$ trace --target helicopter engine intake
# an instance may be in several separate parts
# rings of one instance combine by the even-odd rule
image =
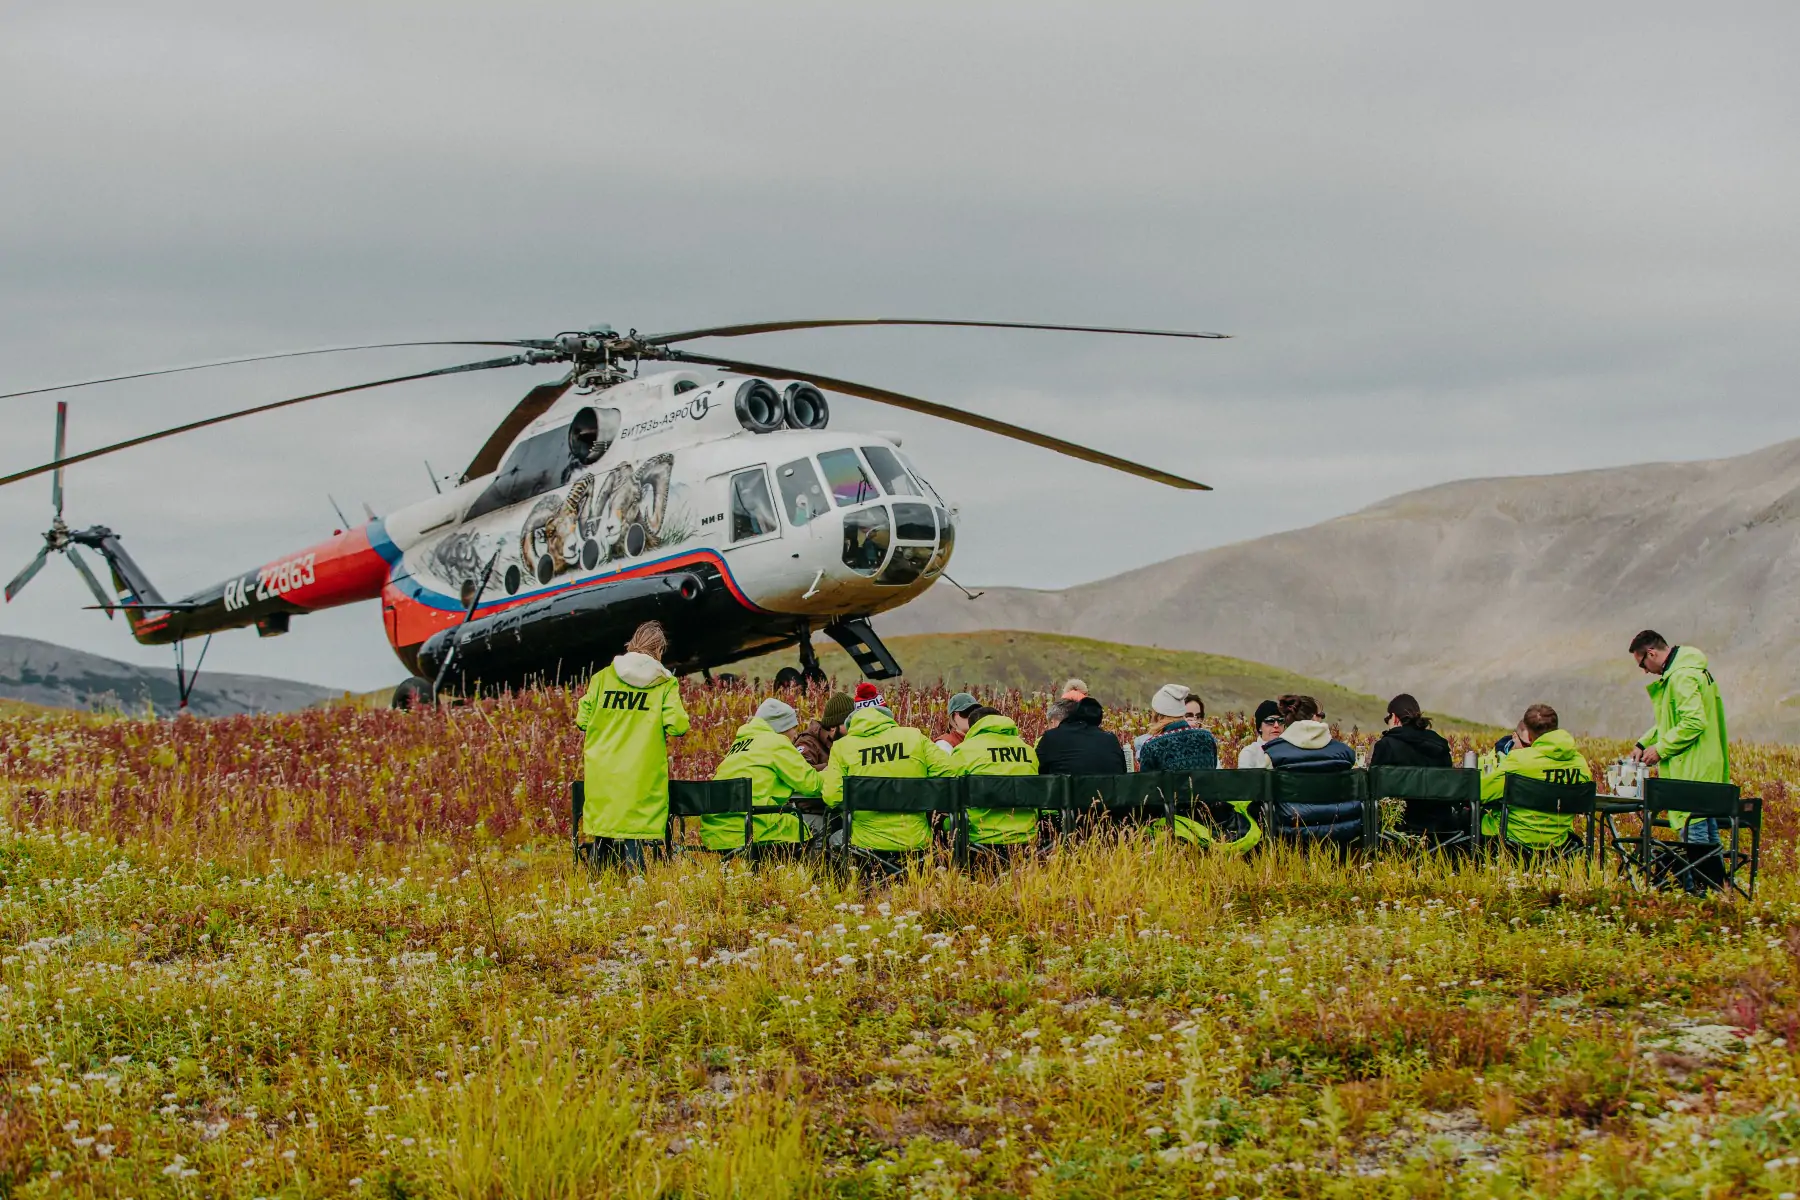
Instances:
[[[807,383],[792,383],[785,388],[782,396],[786,424],[789,429],[824,430],[829,422],[829,407],[825,397],[820,390]]]
[[[787,415],[782,398],[769,383],[759,379],[752,379],[743,383],[736,392],[734,407],[741,425],[748,431],[760,434],[780,430],[786,422]]]

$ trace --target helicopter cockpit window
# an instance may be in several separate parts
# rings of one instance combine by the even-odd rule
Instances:
[[[889,495],[896,496],[918,496],[923,494],[913,480],[894,452],[885,447],[875,446],[864,446],[863,453]]]
[[[879,497],[879,492],[864,470],[855,450],[843,449],[821,453],[818,458],[834,500],[841,507],[848,507]]]
[[[730,490],[731,505],[732,541],[740,541],[774,532],[778,529],[774,504],[763,469],[758,468],[732,475]]]
[[[829,505],[817,472],[809,459],[802,458],[779,466],[776,471],[777,480],[790,525],[800,527],[829,510]]]
[[[697,389],[700,385],[695,380],[683,379],[675,382],[672,387],[672,394],[679,395],[689,391]]]
[[[873,575],[881,566],[887,554],[890,542],[890,530],[887,511],[882,505],[847,514],[844,519],[844,535],[842,559],[847,566],[863,575]]]
[[[919,473],[917,469],[904,454],[897,453],[895,455],[922,489],[924,495],[936,502],[940,506],[945,506],[943,499],[925,477]]]

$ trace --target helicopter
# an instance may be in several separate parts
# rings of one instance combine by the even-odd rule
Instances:
[[[58,401],[52,461],[0,476],[0,487],[50,473],[54,516],[41,549],[4,590],[9,603],[56,552],[74,564],[108,618],[122,611],[138,643],[175,646],[183,708],[213,633],[248,627],[265,637],[289,633],[294,617],[344,604],[379,601],[384,634],[409,677],[393,694],[395,708],[549,681],[582,679],[616,654],[638,623],[658,619],[670,636],[666,664],[677,674],[701,672],[792,646],[799,657],[773,680],[778,687],[823,679],[812,638],[821,631],[842,646],[868,679],[889,679],[902,671],[870,620],[916,597],[943,576],[954,552],[959,509],[929,483],[893,435],[833,428],[828,391],[937,417],[1182,489],[1210,490],[1207,485],[1070,441],[921,398],[812,372],[695,353],[680,343],[804,329],[874,326],[974,327],[1190,339],[1224,339],[1221,333],[931,318],[836,318],[727,325],[650,335],[600,325],[547,338],[378,343],[246,356],[1,393],[2,399],[242,363],[398,347],[503,346],[514,353],[257,404],[74,454],[66,453],[67,403]],[[166,600],[107,525],[71,529],[63,519],[65,468],[158,440],[321,398],[455,374],[543,364],[562,367],[558,377],[528,390],[498,425],[451,487],[388,514],[336,530],[330,537],[174,600]],[[107,594],[79,549],[97,552],[109,568],[115,593]],[[183,645],[203,636],[200,658],[188,672]],[[669,367],[642,374],[646,361]]]

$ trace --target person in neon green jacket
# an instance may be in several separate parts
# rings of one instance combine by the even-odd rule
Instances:
[[[1039,772],[1035,750],[1021,738],[1016,722],[990,707],[976,706],[961,713],[970,724],[962,740],[949,755],[953,770],[958,775],[1036,776]],[[1016,845],[1028,843],[1036,837],[1037,813],[1023,810],[969,807],[966,812],[970,845]]]
[[[753,804],[757,807],[777,806],[793,795],[820,795],[822,783],[818,772],[808,764],[789,736],[798,728],[798,716],[791,706],[775,697],[762,702],[753,717],[737,729],[730,747],[714,775],[714,780],[744,778],[751,780]],[[738,816],[719,814],[701,818],[701,842],[708,850],[723,851],[742,847],[744,839],[744,820]],[[758,844],[794,844],[805,840],[804,826],[798,816],[785,814],[755,815],[753,835]]]
[[[1546,704],[1534,704],[1527,708],[1514,734],[1514,748],[1483,774],[1481,785],[1482,813],[1481,831],[1484,836],[1497,836],[1500,832],[1499,805],[1503,798],[1506,776],[1513,775],[1559,783],[1589,782],[1593,779],[1589,765],[1568,732],[1560,730],[1557,712]],[[1507,840],[1532,848],[1558,848],[1570,842],[1575,817],[1511,808],[1507,811]]]
[[[624,652],[593,677],[577,708],[576,723],[584,736],[584,789],[583,832],[590,837],[636,841],[661,840],[665,835],[668,813],[668,737],[685,735],[690,720],[682,705],[678,681],[660,662],[668,641],[660,623],[649,621],[637,627]]]
[[[832,744],[829,762],[822,775],[822,796],[827,806],[840,807],[843,800],[845,778],[855,775],[908,778],[945,777],[955,773],[950,759],[927,735],[916,729],[899,725],[877,697],[871,702],[861,702],[849,721],[846,732]],[[924,813],[865,813],[854,818],[851,843],[858,848],[887,853],[923,850],[930,845],[930,826]]]
[[[1656,767],[1664,778],[1720,783],[1730,782],[1726,721],[1720,694],[1704,653],[1690,646],[1670,647],[1664,638],[1652,630],[1644,630],[1633,639],[1630,650],[1639,667],[1653,678],[1645,686],[1654,708],[1655,723],[1639,740],[1631,757]],[[1718,838],[1716,819],[1690,821],[1688,813],[1668,812],[1669,825],[1681,831],[1683,842],[1716,845]]]

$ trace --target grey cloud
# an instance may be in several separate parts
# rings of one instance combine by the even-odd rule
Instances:
[[[1473,12],[1436,5],[541,5],[12,5],[0,19],[0,155],[0,382],[20,384],[248,350],[422,334],[541,333],[595,320],[663,329],[719,319],[824,313],[1013,316],[1221,328],[1241,336],[1228,344],[1163,346],[1023,334],[828,332],[732,344],[753,359],[819,369],[959,403],[1207,478],[1221,490],[1193,498],[846,399],[840,421],[901,431],[928,474],[966,509],[955,574],[982,581],[1056,585],[1335,514],[1434,480],[1731,453],[1792,436],[1800,255],[1791,215],[1800,196],[1792,6],[1516,5]],[[71,473],[71,511],[115,524],[167,587],[195,586],[329,532],[327,493],[389,510],[426,489],[422,459],[457,468],[530,380],[513,374],[319,404]],[[242,369],[78,394],[76,444],[245,403],[446,359],[400,354]],[[368,687],[395,675],[372,611],[311,617],[284,640],[220,639],[220,666]],[[86,594],[69,571],[47,573],[0,627],[147,662],[116,627],[68,608]],[[0,491],[0,572],[32,553],[47,488]],[[35,462],[48,440],[48,404],[8,401],[4,462]]]

